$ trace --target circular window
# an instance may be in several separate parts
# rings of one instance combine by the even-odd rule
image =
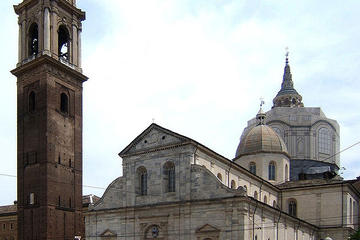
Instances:
[[[159,230],[157,226],[153,226],[151,232],[152,230],[152,237],[154,237],[154,238],[158,237],[159,233]]]

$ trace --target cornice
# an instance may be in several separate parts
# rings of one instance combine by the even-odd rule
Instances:
[[[66,1],[64,0],[55,0],[60,7],[65,10],[75,15],[82,21],[86,20],[86,16],[85,12]],[[39,3],[39,0],[25,0],[21,3],[13,6],[16,14],[20,15],[24,10],[29,8],[31,6],[35,5]]]
[[[61,70],[75,77],[78,81],[82,83],[88,80],[88,77],[77,71],[62,63],[51,57],[47,55],[42,55],[42,56],[35,58],[35,59],[24,64],[11,71],[11,73],[17,77],[19,77],[25,73],[32,70],[33,69],[42,65],[48,64],[52,65]]]

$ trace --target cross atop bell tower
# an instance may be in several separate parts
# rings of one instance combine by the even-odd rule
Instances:
[[[15,69],[11,71],[17,78],[17,176],[18,240],[52,240],[57,239],[72,240],[77,236],[84,236],[84,226],[82,214],[82,85],[88,78],[82,74],[81,61],[81,40],[82,22],[85,18],[85,13],[76,7],[76,0],[25,0],[13,7],[18,16],[19,32],[18,61]]]

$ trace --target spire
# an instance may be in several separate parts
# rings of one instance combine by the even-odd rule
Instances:
[[[274,99],[273,102],[274,103],[273,108],[276,107],[303,107],[302,98],[300,94],[295,90],[289,63],[289,52],[287,48],[285,57],[286,56],[284,72],[283,79],[280,90]]]
[[[288,55],[289,57],[289,53],[287,50],[286,54],[286,58],[284,71],[283,80],[281,87],[281,89],[278,94],[293,93],[298,94],[293,85],[292,76],[289,64],[289,60]]]

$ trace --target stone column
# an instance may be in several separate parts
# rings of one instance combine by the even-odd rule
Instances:
[[[49,8],[45,8],[44,13],[44,50],[45,54],[50,54],[50,20],[50,13]]]
[[[82,64],[81,60],[82,56],[81,51],[81,29],[78,29],[77,40],[77,64],[79,68],[81,68],[81,64]]]
[[[18,62],[19,64],[22,60],[22,51],[23,53],[22,44],[22,25],[23,25],[20,21],[19,25],[19,29],[18,42]]]
[[[21,27],[21,42],[22,46],[18,49],[21,49],[21,56],[22,54],[21,61],[22,61],[27,57],[26,50],[27,50],[26,39],[26,26],[25,22],[22,22]]]
[[[52,56],[54,57],[58,55],[58,25],[57,20],[58,14],[58,10],[56,7],[52,7],[51,12],[51,26],[52,24],[51,34],[52,38],[50,40],[50,44],[51,44],[50,48]]]
[[[76,26],[73,22],[72,29],[73,30],[72,37],[72,63],[77,66],[78,64],[78,31]]]

